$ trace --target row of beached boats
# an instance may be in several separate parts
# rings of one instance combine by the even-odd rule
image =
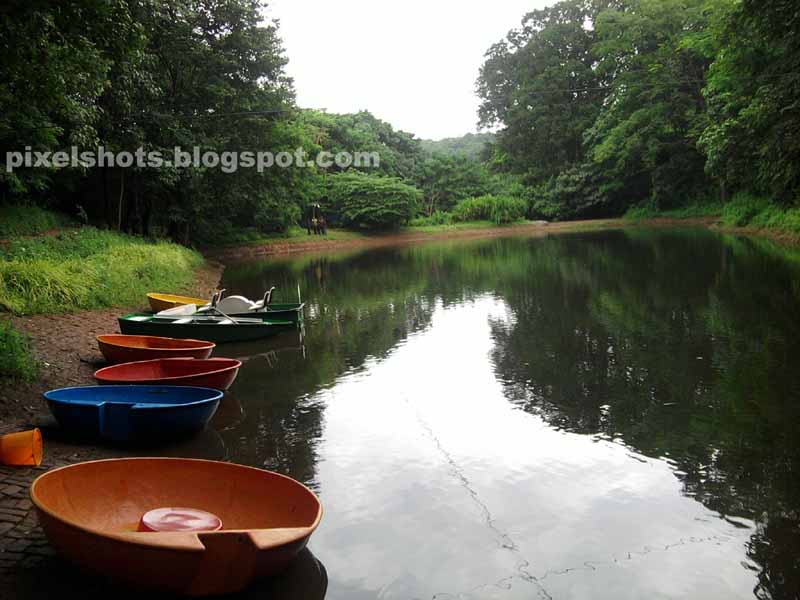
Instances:
[[[280,572],[298,555],[321,520],[322,506],[314,493],[298,482],[277,473],[227,463],[176,458],[126,458],[79,463],[45,473],[31,485],[31,495],[43,529],[54,546],[76,564],[96,574],[135,586],[184,595],[217,595],[239,591],[258,578]],[[217,293],[209,301],[165,294],[148,294],[153,313],[139,313],[118,318],[121,333],[97,336],[98,347],[109,365],[94,372],[98,386],[65,388],[45,393],[48,406],[62,428],[76,435],[116,442],[155,442],[192,434],[206,427],[242,366],[238,360],[210,357],[217,343],[261,339],[301,322],[303,304],[272,304],[272,288],[258,301]]]
[[[224,393],[233,383],[241,366],[239,360],[210,357],[217,343],[250,340],[269,336],[287,327],[297,327],[302,318],[303,303],[289,304],[272,304],[271,298],[275,288],[271,288],[259,302],[253,302],[241,296],[222,297],[224,290],[216,293],[208,302],[196,298],[154,293],[148,294],[148,300],[154,311],[119,318],[121,334],[99,335],[97,339],[99,349],[109,366],[100,369],[93,374],[100,385],[53,390],[44,394],[50,409],[61,426],[71,432],[116,441],[161,440],[183,436],[203,429],[214,414]],[[124,389],[115,389],[115,385],[126,385]]]
[[[119,327],[122,334],[167,337],[183,339],[189,338],[205,340],[216,343],[249,341],[270,337],[287,328],[295,327],[301,319],[304,306],[298,295],[298,303],[272,303],[271,299],[274,286],[257,302],[241,296],[222,297],[225,290],[217,292],[210,300],[159,293],[147,294],[153,313],[134,313],[119,317]]]

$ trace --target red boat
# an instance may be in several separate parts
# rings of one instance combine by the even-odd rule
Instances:
[[[101,352],[109,364],[114,364],[168,358],[191,358],[208,359],[215,347],[214,343],[200,340],[188,339],[176,339],[164,337],[133,335],[112,334],[97,336],[98,345]]]
[[[236,377],[242,362],[233,359],[223,358],[203,359],[177,358],[175,359],[163,359],[126,363],[108,367],[96,371],[94,375],[98,382],[105,384],[167,385],[205,387],[223,390],[230,388]]]

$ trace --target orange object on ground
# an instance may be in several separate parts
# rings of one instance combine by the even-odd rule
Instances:
[[[32,430],[21,432],[8,434],[0,436],[0,464],[15,466],[38,466],[41,464],[43,455],[43,443],[40,429],[36,428]]]
[[[222,522],[220,518],[206,511],[183,507],[169,507],[150,510],[142,516],[138,530],[154,532],[165,531],[192,531],[196,532],[215,531],[222,529]]]
[[[209,357],[215,347],[214,343],[200,340],[186,339],[176,339],[164,337],[114,334],[97,336],[98,345],[101,352],[109,364],[114,364],[166,358],[194,358],[205,359]]]
[[[276,473],[229,463],[179,458],[129,458],[86,462],[53,470],[39,477],[31,486],[31,495],[45,533],[56,548],[84,568],[134,586],[151,588],[178,594],[200,595],[225,594],[239,591],[258,578],[276,573],[285,568],[305,546],[322,517],[322,507],[315,494],[298,482]],[[155,507],[190,506],[218,515],[225,529],[212,532],[137,532],[142,515]]]

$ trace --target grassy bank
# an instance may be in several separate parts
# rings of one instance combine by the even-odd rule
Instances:
[[[67,216],[40,208],[36,206],[20,205],[10,205],[8,206],[0,206],[0,239],[16,236],[24,236],[37,235],[58,228],[74,225],[73,221]]]
[[[780,231],[792,235],[800,237],[800,208],[790,208],[781,206],[771,202],[767,199],[744,193],[739,193],[725,206],[721,220],[724,225],[730,227],[748,227]]]
[[[326,236],[308,235],[307,230],[293,225],[285,233],[265,234],[252,230],[245,230],[227,238],[223,242],[215,243],[212,247],[219,248],[258,245],[283,244],[300,244],[312,241],[342,241],[362,238],[366,235],[360,232],[341,229],[329,229]]]
[[[683,207],[666,210],[659,210],[649,205],[643,205],[632,207],[625,213],[624,218],[631,220],[643,220],[657,218],[687,219],[692,218],[720,216],[723,212],[724,208],[723,204],[716,202],[696,202]]]
[[[34,379],[38,372],[39,366],[32,354],[29,339],[13,328],[10,323],[0,321],[0,379],[7,378],[18,380],[29,381]]]
[[[671,210],[657,210],[649,206],[632,207],[623,217],[630,220],[643,220],[655,218],[665,218],[684,219],[700,217],[719,217],[720,223],[726,227],[747,228],[765,230],[770,232],[787,234],[800,239],[800,208],[792,208],[779,205],[767,199],[740,191],[730,201],[724,204],[717,202],[699,202]]]
[[[144,293],[155,290],[184,291],[192,284],[195,270],[204,263],[202,257],[192,250],[167,242],[154,242],[122,234],[87,227],[64,230],[56,234],[32,238],[14,237],[4,240],[0,248],[0,309],[20,314],[46,313],[141,304]]]

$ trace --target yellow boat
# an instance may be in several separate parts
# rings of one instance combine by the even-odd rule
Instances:
[[[193,304],[199,307],[208,304],[210,300],[183,296],[158,293],[148,293],[147,297],[152,310],[157,312],[189,304]]]

